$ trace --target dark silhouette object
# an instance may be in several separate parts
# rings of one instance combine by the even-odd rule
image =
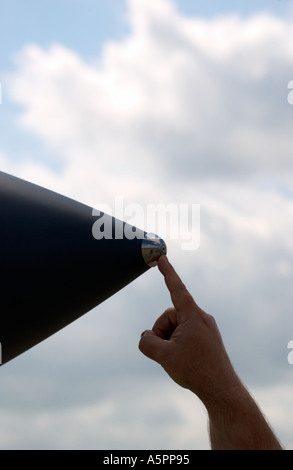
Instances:
[[[0,301],[0,341],[2,348],[2,362],[5,363],[61,329],[111,296],[156,264],[160,255],[166,253],[166,247],[163,241],[156,236],[150,237],[145,232],[103,213],[95,215],[92,208],[44,188],[4,173],[0,172],[0,284],[1,288]],[[112,230],[111,238],[107,229],[107,239],[101,231],[106,224],[111,224]],[[94,228],[100,228],[100,239],[94,236]]]

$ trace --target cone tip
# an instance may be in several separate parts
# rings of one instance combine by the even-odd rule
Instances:
[[[148,233],[142,241],[141,248],[142,256],[145,262],[149,267],[153,267],[158,264],[158,260],[162,255],[166,255],[167,251],[167,248],[164,240],[157,236],[158,235]]]

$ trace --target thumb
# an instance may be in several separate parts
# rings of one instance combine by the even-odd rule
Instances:
[[[168,346],[168,341],[165,340],[156,335],[153,330],[147,330],[141,334],[141,338],[139,344],[139,348],[142,353],[149,358],[161,364],[162,364],[164,357],[166,357]]]

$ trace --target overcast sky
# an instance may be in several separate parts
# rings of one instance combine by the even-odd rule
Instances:
[[[288,361],[288,342],[293,339],[292,303],[293,205],[292,161],[293,135],[293,107],[288,100],[288,84],[293,78],[293,3],[289,1],[250,1],[204,2],[171,0],[83,0],[1,1],[0,81],[2,85],[2,103],[0,107],[0,169],[98,208],[100,204],[114,205],[115,198],[122,197],[125,203],[147,204],[201,204],[200,246],[193,250],[183,250],[181,242],[167,237],[168,256],[200,306],[215,316],[234,366],[257,400],[284,446],[293,441],[293,366]],[[158,365],[144,357],[137,348],[140,336],[171,303],[158,270],[153,268],[124,289],[71,325],[0,369],[0,449],[209,449],[205,411],[198,399],[176,385]],[[139,218],[133,223],[141,228],[144,222]]]

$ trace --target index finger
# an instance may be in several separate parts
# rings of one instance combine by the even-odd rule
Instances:
[[[166,285],[170,293],[173,304],[176,310],[180,310],[180,311],[193,309],[198,308],[193,298],[189,292],[179,276],[171,264],[166,256],[161,256],[158,261],[158,267],[160,271],[163,275],[165,280]]]

